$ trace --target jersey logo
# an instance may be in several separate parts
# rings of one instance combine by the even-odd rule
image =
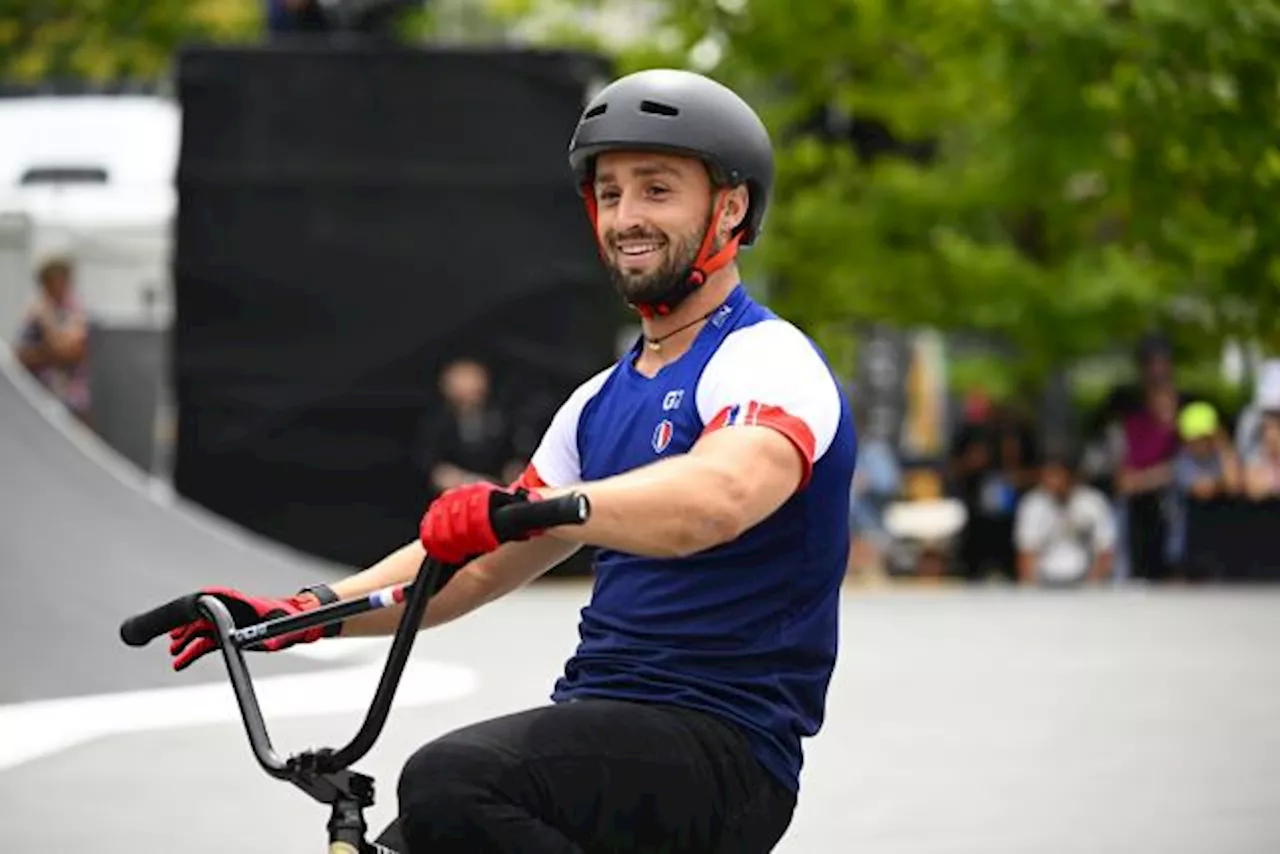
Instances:
[[[667,392],[664,397],[662,407],[663,411],[669,411],[677,409],[681,404],[684,392],[683,388],[676,390]]]
[[[651,443],[655,453],[661,454],[670,444],[673,434],[673,426],[671,421],[667,419],[663,419],[657,426],[654,431]]]
[[[759,403],[752,401],[744,407],[739,404],[735,404],[728,408],[723,426],[746,425],[756,424],[760,407]]]

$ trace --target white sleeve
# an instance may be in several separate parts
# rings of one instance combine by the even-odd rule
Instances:
[[[1100,491],[1090,489],[1085,493],[1093,518],[1093,547],[1096,552],[1113,550],[1116,546],[1117,540],[1117,526],[1112,509],[1105,497]]]
[[[1025,495],[1018,505],[1015,518],[1014,535],[1015,548],[1021,552],[1039,552],[1045,537],[1046,520],[1041,509],[1043,503],[1038,493],[1030,492]]]
[[[532,488],[540,486],[563,487],[582,482],[577,438],[579,422],[582,411],[603,385],[615,366],[611,366],[581,384],[559,408],[545,432],[524,473],[517,482],[521,485]]]
[[[834,440],[841,416],[841,396],[835,379],[812,343],[795,327],[786,321],[771,319],[730,333],[707,364],[697,386],[696,403],[705,433],[729,427],[755,425],[771,427],[786,436],[799,450],[806,464],[802,483],[807,483],[814,463],[822,458]]]

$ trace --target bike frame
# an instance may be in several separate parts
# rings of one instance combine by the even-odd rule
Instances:
[[[396,690],[427,609],[429,599],[456,568],[427,557],[411,583],[391,586],[357,599],[333,603],[297,614],[237,628],[227,607],[215,595],[188,594],[123,621],[120,638],[129,646],[144,646],[156,637],[203,617],[212,625],[254,755],[264,770],[273,777],[292,783],[317,801],[332,807],[328,825],[330,854],[399,854],[382,846],[367,843],[364,810],[374,803],[374,779],[348,769],[369,752],[386,722]],[[273,748],[243,653],[271,639],[314,627],[330,625],[368,611],[400,605],[405,604],[381,678],[363,723],[350,742],[337,750],[326,748],[310,750],[282,759]],[[582,494],[572,493],[551,499],[519,502],[491,511],[491,525],[497,542],[508,542],[551,527],[584,524],[590,516],[590,501]]]
[[[372,854],[377,851],[396,854],[384,848],[376,848],[366,841],[367,827],[363,811],[374,803],[374,782],[371,777],[347,770],[370,751],[384,725],[435,584],[446,566],[428,557],[422,564],[414,582],[374,592],[364,599],[336,603],[290,617],[284,617],[237,629],[226,606],[214,596],[199,596],[195,608],[212,623],[252,750],[262,769],[275,778],[290,782],[314,799],[332,808],[328,824],[329,854]],[[330,624],[356,614],[401,603],[406,602],[380,681],[362,725],[349,743],[337,750],[321,748],[282,758],[274,750],[243,653],[269,639],[308,628]]]

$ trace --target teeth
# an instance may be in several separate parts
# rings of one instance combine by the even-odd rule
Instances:
[[[647,244],[643,245],[618,247],[623,254],[632,255],[638,255],[653,251],[659,248],[657,244]]]

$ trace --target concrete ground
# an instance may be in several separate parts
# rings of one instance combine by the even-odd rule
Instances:
[[[805,854],[825,852],[1040,854],[1270,854],[1280,850],[1280,597],[1274,590],[1033,595],[1000,591],[848,594],[844,605],[843,654],[830,694],[829,721],[809,746],[803,794],[792,828],[778,851]],[[304,854],[322,847],[325,810],[257,769],[237,720],[187,721],[176,712],[137,731],[106,734],[0,769],[0,835],[12,850],[94,851],[103,854],[175,851],[203,854],[235,850]],[[558,581],[520,592],[454,625],[420,636],[413,661],[425,668],[414,678],[449,683],[451,696],[434,696],[422,686],[394,711],[382,739],[359,768],[379,779],[382,798],[369,815],[377,827],[392,818],[399,763],[422,741],[479,718],[541,703],[575,639],[576,612],[588,590],[580,584]],[[309,717],[281,702],[268,708],[270,728],[281,750],[342,742],[355,732],[376,677],[372,671],[347,687],[353,709]],[[379,662],[384,647],[338,642],[348,660],[328,663]],[[219,678],[220,663],[206,660],[194,678]],[[6,724],[0,739],[23,739],[24,733]],[[428,661],[454,666],[430,671]]]

